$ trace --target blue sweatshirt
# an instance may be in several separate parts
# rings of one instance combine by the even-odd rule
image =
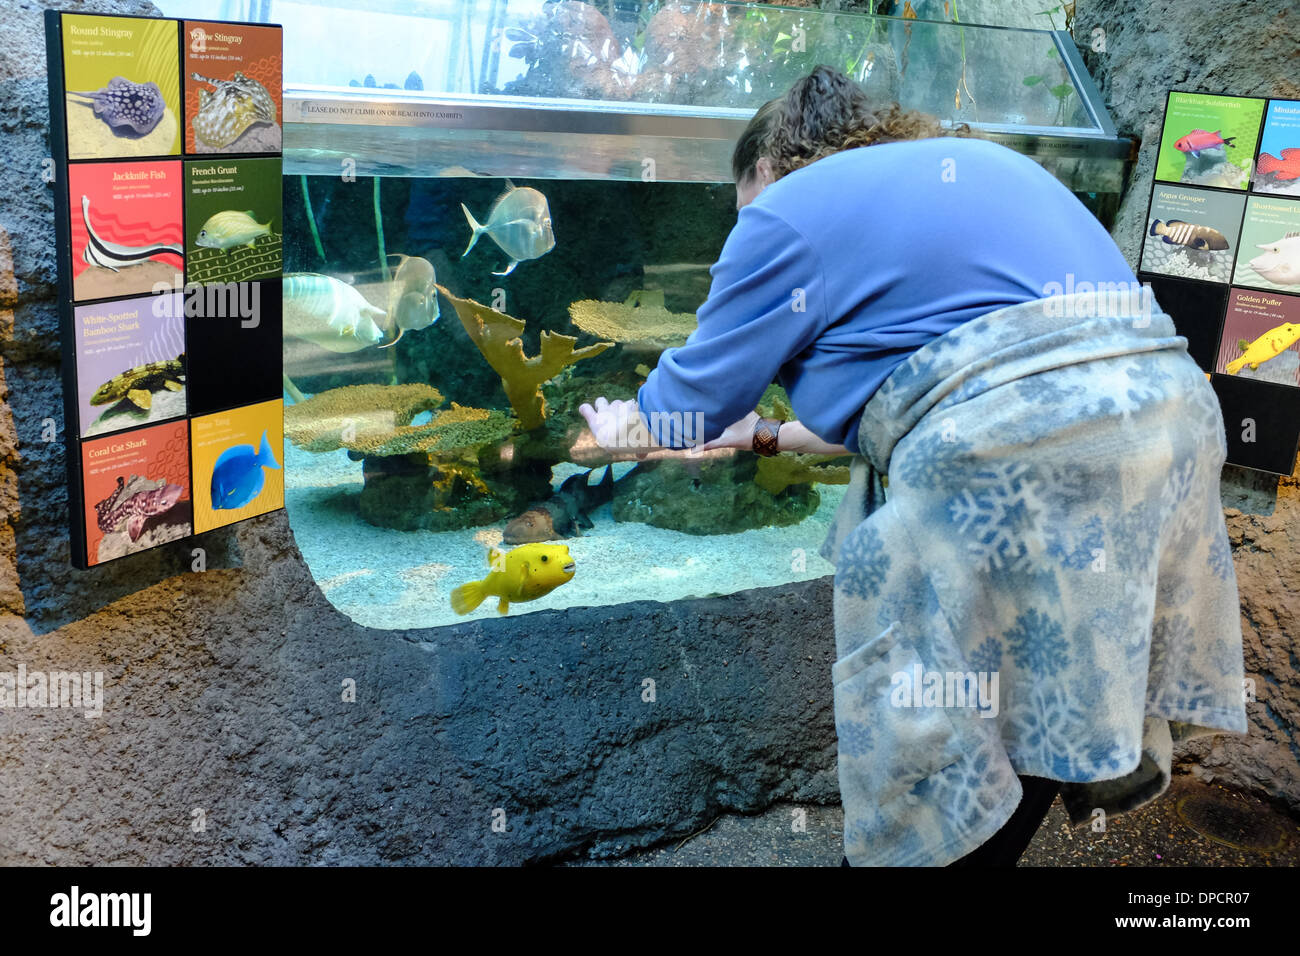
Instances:
[[[709,298],[697,311],[698,326],[683,346],[666,350],[638,393],[638,404],[659,444],[675,447],[711,440],[751,411],[774,379],[787,390],[795,416],[819,438],[856,450],[856,430],[865,404],[892,370],[918,348],[964,322],[1003,307],[1063,292],[1069,282],[1136,283],[1136,277],[1105,229],[1068,189],[1032,159],[990,141],[944,137],[855,148],[826,157],[777,180],[741,211],[713,268]]]

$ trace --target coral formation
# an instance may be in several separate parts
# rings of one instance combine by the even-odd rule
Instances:
[[[818,455],[786,453],[773,456],[758,458],[754,481],[759,487],[775,496],[792,485],[810,483],[833,484],[847,484],[849,480],[849,468],[848,464],[834,465],[827,464],[837,459],[843,459],[844,455]]]
[[[296,404],[285,407],[285,434],[297,447],[316,452],[334,451],[342,448],[369,452],[371,446],[379,444],[391,437],[396,429],[406,426],[421,412],[436,409],[445,400],[439,391],[425,384],[415,383],[403,385],[383,385],[371,384],[344,386],[319,393]]]
[[[583,331],[603,339],[657,350],[682,345],[697,325],[695,313],[675,313],[665,309],[663,290],[633,291],[623,303],[594,300],[580,300],[570,304],[569,309],[573,324]]]
[[[576,338],[547,331],[540,332],[540,354],[531,357],[525,356],[521,336],[527,323],[475,301],[454,296],[443,285],[435,285],[439,292],[451,302],[467,333],[489,364],[500,377],[507,397],[523,430],[530,430],[541,426],[548,413],[541,386],[568,366],[598,354],[611,347],[614,342],[602,342],[576,349]]]
[[[756,406],[756,410],[761,417],[774,418],[783,421],[790,421],[796,418],[786,392],[781,386],[774,384],[768,386]]]
[[[444,454],[505,440],[513,431],[513,420],[502,411],[469,408],[452,403],[452,408],[436,414],[428,424],[410,425],[417,414],[435,409],[445,401],[437,389],[418,383],[403,385],[353,385],[324,391],[302,402],[285,407],[285,434],[295,445],[308,451],[323,452],[341,449],[368,456],[389,456],[420,452]]]
[[[699,459],[666,458],[644,462],[617,483],[611,512],[616,521],[638,522],[696,535],[727,534],[768,526],[780,527],[798,524],[818,509],[820,497],[812,483],[793,484],[784,494],[772,495],[755,481],[758,456],[737,454]]]

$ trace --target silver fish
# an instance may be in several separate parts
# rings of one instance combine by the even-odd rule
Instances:
[[[506,269],[493,275],[508,275],[521,261],[540,257],[550,251],[555,244],[549,207],[545,196],[537,190],[527,187],[516,187],[506,179],[507,190],[495,201],[485,224],[478,223],[463,202],[462,208],[473,232],[462,258],[472,250],[481,234],[488,234],[511,259]]]
[[[400,340],[405,331],[418,331],[436,323],[440,313],[435,287],[436,275],[432,264],[422,257],[400,256],[400,263],[389,284],[388,301],[388,318],[398,329],[397,337],[379,347],[386,348]]]
[[[378,344],[385,337],[380,324],[386,319],[384,311],[372,305],[354,288],[331,276],[312,273],[292,273],[284,276],[282,293],[283,305],[283,333],[315,344],[328,350],[341,353],[354,352]]]
[[[183,247],[176,244],[158,244],[136,247],[127,246],[102,239],[95,231],[90,220],[90,205],[88,196],[83,195],[82,200],[83,219],[88,233],[88,240],[83,252],[83,260],[89,264],[100,266],[117,272],[122,268],[142,263],[158,255],[169,253],[183,255]]]

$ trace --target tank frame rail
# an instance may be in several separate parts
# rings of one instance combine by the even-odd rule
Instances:
[[[449,176],[641,180],[720,183],[731,182],[730,150],[754,111],[747,108],[709,108],[556,98],[536,101],[499,95],[447,94],[352,88],[288,87],[284,94],[284,174],[430,177]],[[991,138],[1041,162],[1074,191],[1121,193],[1136,143],[1118,134],[1068,32],[1051,32],[1093,128],[971,124]]]

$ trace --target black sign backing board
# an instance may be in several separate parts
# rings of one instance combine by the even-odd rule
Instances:
[[[279,25],[45,12],[64,391],[64,422],[69,494],[71,561],[82,569],[283,507],[280,302],[282,71],[282,30]],[[254,117],[219,107],[240,99],[258,104]],[[201,188],[185,188],[189,165],[208,171]],[[194,311],[216,301],[217,312]],[[184,283],[191,270],[200,281]]]
[[[1284,475],[1293,474],[1300,437],[1300,101],[1169,91],[1139,263],[1139,280],[1150,284],[1157,303],[1171,318],[1218,395],[1225,424],[1228,463]]]

